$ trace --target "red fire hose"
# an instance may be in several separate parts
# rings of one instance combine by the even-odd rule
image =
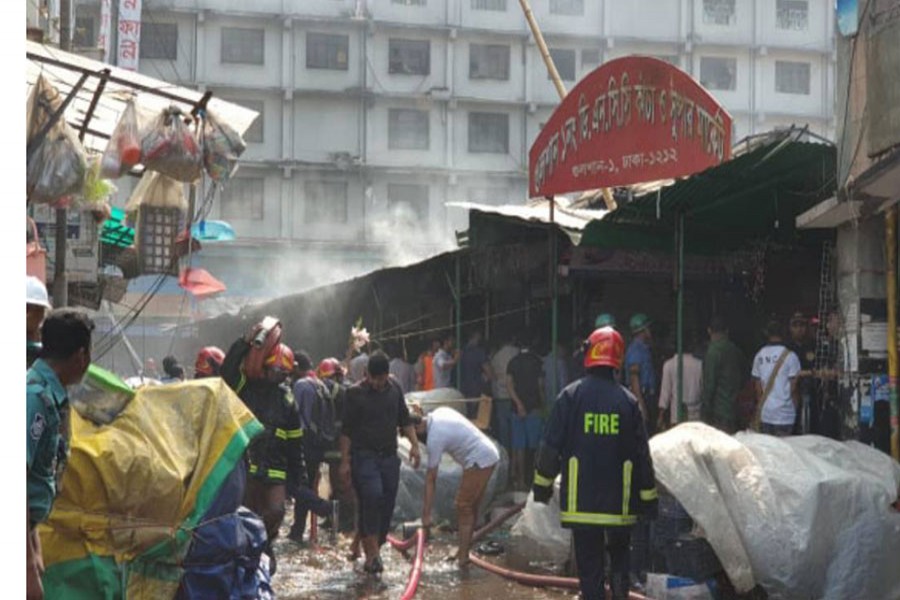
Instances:
[[[399,551],[403,552],[410,549],[414,545],[417,543],[417,536],[415,534],[406,540],[400,540],[390,535],[387,536],[387,540],[393,548]]]
[[[474,532],[471,542],[473,544],[489,533],[491,532],[504,523],[508,519],[522,511],[526,505],[524,502],[511,507],[489,523]]]
[[[552,587],[568,589],[579,589],[579,582],[577,578],[564,577],[545,575],[536,575],[522,572],[500,567],[482,559],[471,552],[469,556],[472,563],[481,568],[498,575],[525,585],[536,587]],[[633,592],[629,592],[629,600],[652,600],[644,595]]]
[[[422,571],[423,567],[425,544],[425,533],[423,529],[418,529],[415,535],[409,539],[415,541],[416,545],[416,553],[406,587],[401,597],[401,600],[411,600],[415,595]]]

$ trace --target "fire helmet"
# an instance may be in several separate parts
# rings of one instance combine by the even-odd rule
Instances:
[[[616,369],[620,369],[623,361],[625,344],[623,339],[619,333],[611,327],[604,327],[595,330],[588,339],[584,359],[584,368],[603,366],[612,367]]]
[[[291,373],[294,367],[295,360],[293,352],[285,343],[279,343],[274,347],[269,355],[265,359],[264,364],[266,369],[279,369],[287,373]]]
[[[208,346],[201,349],[196,357],[195,368],[195,378],[208,377],[217,377],[225,357],[225,353],[219,348],[215,346]]]
[[[335,358],[326,358],[320,362],[317,368],[317,376],[321,379],[329,378],[333,377],[341,371],[342,371],[342,367],[339,361]]]

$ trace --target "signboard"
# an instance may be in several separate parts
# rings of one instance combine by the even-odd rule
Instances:
[[[112,0],[101,0],[100,7],[100,18],[99,31],[97,45],[102,51],[102,62],[109,63],[111,56],[111,49],[112,35],[111,26]]]
[[[719,164],[730,157],[732,119],[722,106],[690,76],[665,61],[649,57],[629,56],[607,62],[588,75],[573,88],[555,111],[532,145],[529,155],[529,197],[537,197],[686,176]]]
[[[141,22],[141,0],[120,0],[118,21],[117,66],[121,68],[133,71],[138,71]]]

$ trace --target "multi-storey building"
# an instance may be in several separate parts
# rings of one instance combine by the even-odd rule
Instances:
[[[465,215],[443,205],[455,199],[494,203],[525,201],[528,147],[559,100],[516,0],[144,0],[139,70],[154,77],[207,90],[260,112],[260,117],[244,138],[249,142],[237,179],[229,183],[210,216],[231,222],[240,239],[226,249],[205,249],[202,261],[235,289],[250,292],[264,281],[269,291],[288,291],[395,260],[450,244],[453,230],[465,228]],[[812,132],[833,138],[834,23],[832,3],[825,0],[531,0],[532,7],[567,88],[605,60],[629,54],[650,54],[672,62],[697,78],[730,110],[735,122],[734,138],[783,126],[808,124]],[[99,29],[98,0],[76,0],[75,45],[92,45]]]

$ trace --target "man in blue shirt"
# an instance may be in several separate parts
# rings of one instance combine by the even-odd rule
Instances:
[[[66,387],[80,382],[91,361],[91,335],[95,325],[82,311],[60,309],[49,313],[41,328],[42,347],[39,356],[26,374],[26,452],[27,472],[26,478],[27,498],[27,597],[43,597],[41,578],[43,564],[40,543],[35,527],[48,518],[60,484],[69,448],[69,406]]]
[[[652,339],[651,328],[652,322],[644,313],[637,313],[630,319],[630,327],[633,338],[628,347],[625,358],[625,381],[628,388],[637,399],[645,424],[648,419],[647,407],[654,406],[657,390],[657,377],[653,367],[651,345]]]

